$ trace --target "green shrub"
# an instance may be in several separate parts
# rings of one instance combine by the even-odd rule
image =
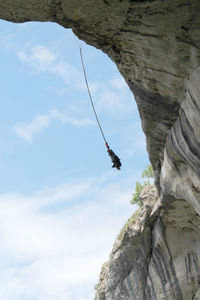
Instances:
[[[137,204],[140,208],[142,205],[142,203],[139,197],[140,194],[144,188],[146,186],[152,183],[149,180],[142,183],[138,182],[136,182],[135,189],[135,193],[133,195],[132,199],[130,201],[131,204]],[[142,178],[154,178],[154,176],[153,169],[151,165],[148,165],[144,170],[142,174]]]
[[[148,180],[146,183],[145,181],[142,185],[140,182],[136,182],[135,189],[135,193],[134,193],[132,198],[130,202],[132,204],[136,204],[140,207],[142,206],[142,202],[140,200],[139,196],[144,187],[150,184],[150,183]]]
[[[151,165],[148,165],[144,170],[142,174],[142,178],[154,178],[154,174],[153,169]]]

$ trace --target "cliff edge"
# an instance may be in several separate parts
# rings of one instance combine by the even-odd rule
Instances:
[[[150,209],[138,226],[138,230],[129,230],[122,239],[123,253],[118,250],[113,255],[113,264],[109,263],[108,281],[97,295],[101,299],[148,299],[181,299],[190,300],[199,299],[200,270],[199,261],[200,257],[199,236],[200,194],[200,87],[199,83],[200,75],[200,1],[196,0],[48,0],[41,1],[37,0],[0,0],[0,18],[13,22],[26,22],[30,21],[55,22],[66,28],[71,28],[77,36],[81,39],[105,52],[115,63],[135,96],[146,138],[149,157],[156,175],[156,184],[159,194],[159,200],[157,206]],[[121,257],[127,257],[120,266],[121,272],[117,268]],[[115,255],[119,257],[118,261],[114,259]],[[117,271],[112,274],[111,269]]]

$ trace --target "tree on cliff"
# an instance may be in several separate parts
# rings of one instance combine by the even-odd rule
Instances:
[[[139,197],[140,194],[144,187],[151,184],[152,183],[148,180],[142,183],[138,182],[136,182],[135,189],[135,191],[131,200],[130,201],[131,204],[137,204],[140,208],[142,205],[142,203]],[[149,179],[154,178],[154,174],[153,169],[151,165],[149,165],[143,170],[142,174],[142,178],[147,178]]]

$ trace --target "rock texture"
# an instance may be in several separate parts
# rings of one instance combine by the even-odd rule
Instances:
[[[200,251],[198,249],[199,216],[200,212],[200,158],[199,150],[200,142],[200,88],[199,84],[200,72],[200,0],[45,0],[41,1],[37,0],[0,0],[0,18],[14,22],[40,21],[44,22],[48,21],[55,22],[67,28],[72,28],[79,38],[105,52],[115,63],[135,96],[140,114],[143,128],[146,135],[148,153],[156,175],[156,183],[160,196],[160,206],[145,219],[149,225],[135,235],[127,234],[127,239],[135,245],[133,254],[131,248],[124,252],[128,261],[122,266],[121,279],[114,271],[114,267],[108,270],[106,274],[112,278],[105,287],[104,293],[97,295],[101,299],[200,299],[198,284]]]
[[[195,212],[193,208],[184,200],[177,200],[172,197],[166,197],[164,200],[158,197],[155,186],[147,186],[143,191],[141,196],[144,202],[142,209],[131,217],[116,240],[111,253],[109,262],[103,265],[96,295],[95,300],[142,299],[151,299],[156,300],[166,299],[189,300],[200,299],[200,292],[199,288],[200,280],[199,249],[200,245],[199,236],[200,217]]]

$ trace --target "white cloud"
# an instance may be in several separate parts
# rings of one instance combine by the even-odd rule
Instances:
[[[13,129],[17,135],[18,135],[22,138],[27,142],[32,142],[36,136],[40,134],[51,125],[53,121],[57,121],[62,123],[63,124],[68,124],[76,127],[80,127],[87,126],[93,124],[92,120],[86,118],[78,119],[75,118],[70,116],[69,114],[60,112],[56,109],[52,109],[45,114],[34,117],[33,120],[28,123],[20,122],[14,125]]]
[[[56,61],[56,58],[52,51],[46,47],[42,45],[39,45],[29,48],[25,51],[19,51],[18,54],[19,58],[23,61],[30,64],[32,67],[39,71],[42,71],[51,70],[55,61]]]
[[[124,139],[125,146],[122,151],[122,157],[125,159],[129,159],[132,157],[133,157],[139,153],[144,155],[145,156],[147,155],[146,146],[146,139],[144,134],[141,130],[141,122],[138,120],[132,124],[127,126],[124,128],[124,132],[126,132],[126,135],[123,136],[123,141]],[[138,134],[133,134],[133,133],[137,133]]]
[[[18,56],[20,60],[32,66],[36,71],[43,72],[49,72],[54,74],[62,78],[66,84],[70,84],[71,85],[80,87],[83,85],[83,81],[81,72],[73,66],[64,61],[59,59],[52,49],[49,48],[43,45],[38,45],[34,46],[29,46],[24,48],[26,49],[18,51]]]
[[[133,112],[135,108],[135,105],[133,96],[125,82],[123,78],[121,77],[116,77],[109,81],[102,84],[96,84],[95,83],[94,88],[96,103],[98,110],[102,112],[106,112],[112,115],[113,116],[122,117],[125,115],[124,114]]]
[[[88,101],[88,112],[89,110],[89,101],[83,75],[79,70],[66,62],[59,59],[58,55],[48,47],[41,45],[32,46],[28,45],[25,49],[18,52],[19,58],[26,63],[39,72],[49,72],[58,76],[63,79],[65,83],[85,91],[85,97]],[[133,112],[135,108],[132,94],[130,92],[123,78],[121,77],[116,77],[111,80],[103,82],[97,82],[93,81],[89,82],[90,89],[93,97],[95,107],[97,111],[97,114],[107,113],[113,117],[123,118],[125,114]],[[87,118],[75,118],[68,113],[64,113],[55,109],[49,111],[43,115],[37,116],[31,121],[27,123],[21,122],[17,123],[14,127],[14,131],[27,142],[32,142],[34,138],[43,132],[52,125],[54,121],[56,121],[78,127],[92,125],[92,121]],[[76,111],[81,107],[76,105]]]
[[[49,116],[44,115],[40,115],[40,116],[35,117],[31,122],[26,124],[27,123],[20,122],[15,125],[14,128],[13,128],[16,133],[27,142],[32,142],[35,136],[41,133],[47,128],[49,127],[51,120]]]
[[[16,50],[17,48],[16,42],[15,44],[13,40],[15,37],[15,35],[13,34],[8,34],[8,32],[5,36],[5,34],[1,34],[0,37],[0,47],[1,49],[10,50],[14,50],[12,49]]]
[[[111,79],[110,83],[112,87],[118,90],[125,90],[127,89],[127,85],[123,77],[117,77],[112,79]]]
[[[126,182],[122,182],[121,188],[116,184],[109,183],[108,177],[103,179],[89,179],[53,187],[47,187],[31,195],[9,194],[0,195],[0,241],[1,245],[0,252],[1,257],[0,268],[0,300],[20,300],[24,299],[45,300],[88,300],[94,297],[94,286],[97,282],[101,265],[107,258],[112,246],[114,239],[125,221],[131,215],[131,209],[129,202],[131,191]]]
[[[49,116],[53,119],[51,120],[55,120],[59,121],[64,124],[69,124],[76,127],[80,127],[87,126],[93,124],[93,122],[92,120],[87,118],[77,119],[72,117],[66,113],[62,113],[55,109],[49,112]]]
[[[124,118],[128,113],[133,113],[135,108],[134,106],[134,102],[133,95],[126,95],[122,93],[105,88],[98,96],[97,103],[97,107],[100,112],[105,112],[113,116],[111,117]]]
[[[98,101],[98,107],[101,111],[104,110],[105,110],[110,113],[115,114],[120,112],[122,113],[124,108],[125,108],[123,101],[126,100],[122,95],[118,93],[107,88],[105,88],[98,96],[99,100]]]
[[[84,81],[84,77],[80,65],[80,70],[65,61],[59,59],[57,55],[49,48],[43,45],[37,45],[35,46],[27,46],[24,50],[20,50],[18,53],[20,60],[32,66],[36,71],[43,72],[49,72],[58,76],[68,85],[87,91],[86,86]],[[91,93],[94,98],[95,105],[100,112],[106,112],[113,115],[119,116],[123,114],[128,112],[133,111],[134,107],[133,96],[123,78],[120,76],[112,79],[112,80],[101,82],[90,81],[89,85]]]
[[[80,88],[83,83],[83,81],[82,74],[76,68],[69,64],[63,61],[60,62],[54,65],[51,71],[57,75],[58,75],[64,80],[66,84],[69,84],[74,86]]]

